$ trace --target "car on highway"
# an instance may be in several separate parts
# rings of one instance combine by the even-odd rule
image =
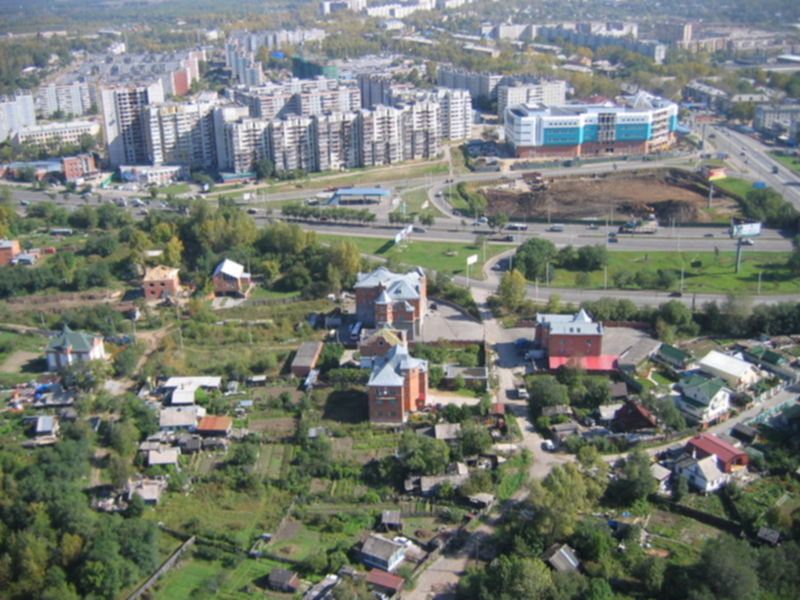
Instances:
[[[745,245],[749,246],[753,246],[755,242],[754,241],[754,240],[747,238],[749,239],[746,239],[742,240],[742,244]]]
[[[773,166],[772,169],[772,173],[774,174],[778,174],[779,172],[779,168],[777,166]]]
[[[714,236],[714,234],[712,233],[705,233],[703,237],[706,238],[713,238]]]
[[[412,229],[413,232],[416,233],[426,233],[426,229],[422,227],[416,226],[415,225]]]

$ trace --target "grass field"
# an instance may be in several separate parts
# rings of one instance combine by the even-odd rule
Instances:
[[[348,238],[354,242],[362,253],[370,254],[398,260],[404,263],[432,269],[452,275],[464,275],[466,271],[466,258],[471,255],[478,254],[478,262],[470,267],[470,277],[476,279],[482,279],[483,253],[478,251],[472,243],[448,242],[428,242],[411,240],[395,246],[390,238],[373,238],[352,236]],[[510,245],[488,244],[486,248],[486,260],[502,252],[514,248]],[[328,234],[317,234],[318,239],[325,241],[336,241],[342,237]]]
[[[772,151],[770,153],[772,157],[783,165],[787,168],[795,172],[795,173],[800,174],[800,156],[789,156],[785,155],[778,151]]]
[[[789,254],[761,252],[744,249],[741,273],[735,274],[736,252],[720,252],[718,257],[714,252],[663,252],[615,251],[609,253],[608,278],[608,289],[614,289],[614,276],[621,272],[635,273],[644,270],[655,272],[659,270],[670,270],[678,274],[672,290],[680,289],[680,268],[684,269],[684,292],[727,293],[757,293],[759,288],[759,273],[761,273],[761,294],[793,293],[799,289],[800,278],[792,276],[784,266]],[[601,290],[604,286],[604,274],[601,270],[590,272],[588,285],[576,285],[577,271],[557,270],[551,287],[583,287]]]
[[[232,569],[227,569],[218,561],[208,561],[192,558],[185,562],[180,562],[177,567],[169,572],[158,582],[154,596],[158,600],[181,600],[198,596],[207,598],[206,594],[225,599],[238,599],[251,598],[252,594],[242,590],[248,586],[256,586],[255,582],[266,576],[274,566],[286,566],[267,559],[245,559]]]
[[[362,186],[374,183],[390,181],[397,181],[432,175],[442,175],[448,173],[448,166],[446,162],[441,161],[369,169],[353,169],[344,174],[336,173],[329,173],[315,174],[306,178],[293,180],[255,188],[242,188],[215,186],[214,190],[212,195],[223,195],[239,199],[246,190],[252,193],[271,193],[292,191],[304,189],[314,190],[330,186],[342,187],[353,186]]]
[[[721,189],[738,195],[744,197],[747,193],[753,189],[751,181],[746,180],[733,177],[728,177],[724,179],[718,179],[713,182],[714,186]]]
[[[199,485],[190,495],[170,495],[158,509],[158,518],[168,526],[179,531],[186,531],[193,522],[201,524],[202,528],[210,533],[225,534],[243,549],[248,547],[255,535],[263,531],[268,531],[278,523],[290,499],[286,493],[274,489],[257,496],[238,493],[213,485]]]
[[[422,207],[428,200],[428,187],[413,189],[403,192],[401,196],[406,203],[406,210],[408,215],[417,215],[422,212],[431,213],[436,217],[443,215],[436,207],[429,204],[424,210]],[[399,210],[403,210],[401,206]]]
[[[170,194],[177,195],[186,193],[190,191],[190,187],[188,183],[180,183],[169,186],[158,188],[159,195],[165,195]]]

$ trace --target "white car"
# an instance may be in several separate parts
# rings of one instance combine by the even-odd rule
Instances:
[[[518,386],[517,389],[517,396],[519,399],[526,400],[529,398],[528,389],[524,386]]]

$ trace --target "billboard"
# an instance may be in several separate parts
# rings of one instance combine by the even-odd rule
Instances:
[[[762,224],[761,222],[752,222],[734,221],[731,225],[731,237],[736,238],[754,237],[760,235]]]
[[[466,258],[466,262],[467,266],[476,264],[478,260],[478,254],[474,254],[469,256]]]
[[[408,225],[396,234],[394,238],[394,244],[398,244],[404,240],[412,233],[413,229],[413,225]]]

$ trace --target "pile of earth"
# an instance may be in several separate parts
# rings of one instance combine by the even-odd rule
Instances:
[[[488,199],[488,215],[505,214],[511,219],[530,219],[543,218],[572,220],[585,219],[603,220],[609,217],[616,219],[627,217],[645,218],[653,213],[660,222],[709,222],[713,217],[707,212],[708,200],[708,184],[701,175],[677,169],[655,169],[647,171],[547,178],[543,185],[518,185],[516,190],[485,188],[480,190]],[[712,205],[716,215],[737,214],[738,207],[735,201],[715,191]]]

